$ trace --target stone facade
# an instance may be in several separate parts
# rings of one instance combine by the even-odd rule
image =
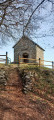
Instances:
[[[38,59],[39,58],[44,59],[44,50],[34,42],[27,37],[25,36],[23,36],[13,48],[14,48],[14,62],[17,63],[18,63],[18,56],[19,54],[21,58],[26,57],[25,54],[27,54],[27,58]],[[37,61],[32,61],[28,60],[28,62],[34,62],[35,63]],[[24,62],[24,60],[21,60],[21,62]]]
[[[41,48],[36,45],[36,58],[38,63],[38,59],[41,58],[41,60],[44,60],[44,51],[41,49],[39,49]],[[44,61],[41,61],[41,64],[44,65]]]

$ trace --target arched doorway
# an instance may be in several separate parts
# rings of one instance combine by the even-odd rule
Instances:
[[[23,53],[23,58],[28,58],[29,55],[27,53]],[[23,62],[28,63],[28,59],[23,59]]]

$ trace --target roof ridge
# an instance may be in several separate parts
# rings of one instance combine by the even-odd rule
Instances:
[[[23,37],[24,39],[24,37],[30,40],[31,41],[40,48],[44,51],[45,51],[42,47],[32,40],[27,36],[25,35],[23,36],[19,39],[19,41],[12,47],[14,48]]]

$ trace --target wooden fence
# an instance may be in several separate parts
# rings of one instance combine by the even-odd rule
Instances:
[[[51,61],[41,60],[41,58],[37,59],[27,58],[21,58],[19,55],[18,58],[18,62],[19,66],[21,64],[27,64],[34,65],[32,64],[37,65],[40,67],[42,66],[45,67],[52,67],[50,68],[54,69],[54,61]],[[30,61],[34,61],[32,62],[28,62],[24,63],[26,62],[21,62],[22,60],[26,60],[25,59]],[[45,64],[46,63],[48,64]]]
[[[0,57],[4,57],[5,56],[5,60],[4,58],[0,58],[0,62],[6,62],[4,63],[8,64],[8,53],[6,51],[6,55],[1,55],[0,56]]]

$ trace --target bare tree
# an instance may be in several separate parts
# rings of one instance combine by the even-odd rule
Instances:
[[[41,26],[43,22],[47,22],[48,20],[53,24],[54,20],[53,16],[54,14],[54,1],[52,0],[38,0],[40,1],[36,0],[0,0],[0,30],[1,42],[5,44],[7,42],[7,38],[8,40],[12,38],[12,39],[17,40],[18,38],[18,36],[26,34],[28,33],[33,35],[35,31],[37,32],[40,28],[41,30]],[[36,36],[36,37],[40,37],[44,36],[44,37],[48,35],[53,35],[53,31],[54,29],[53,25],[52,26],[50,26],[49,30],[49,34],[48,34],[44,31],[43,30],[43,34],[39,35],[39,34],[35,34],[37,35]],[[50,16],[52,16],[52,19],[50,20]],[[19,34],[20,32],[20,35]]]

